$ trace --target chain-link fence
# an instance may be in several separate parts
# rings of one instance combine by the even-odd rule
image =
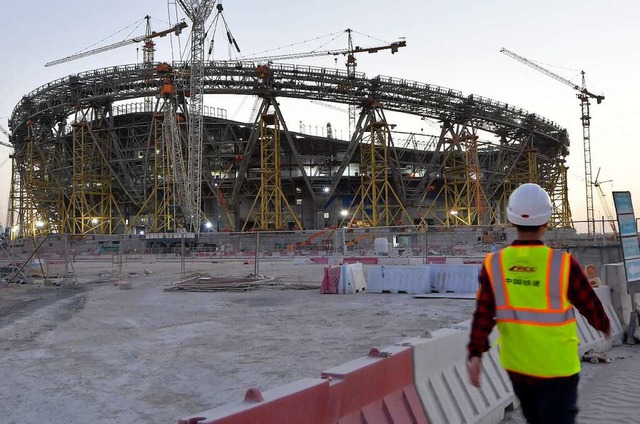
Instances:
[[[138,235],[51,235],[45,238],[27,238],[5,242],[0,248],[0,279],[7,280],[7,275],[17,278],[40,277],[50,278],[73,275],[75,261],[98,261],[110,263],[120,274],[130,261],[172,260],[180,262],[184,274],[186,261],[240,259],[254,262],[257,271],[261,260],[303,260],[318,263],[338,263],[349,257],[388,257],[421,258],[421,263],[440,263],[455,261],[456,257],[463,263],[479,262],[488,253],[508,245],[515,237],[515,228],[504,226],[449,227],[433,226],[419,228],[411,226],[353,228],[335,227],[318,230],[229,233],[225,232],[185,233],[166,233]],[[589,262],[604,263],[618,259],[619,243],[608,222],[601,222],[595,234],[578,233],[573,229],[549,229],[544,238],[550,246],[567,250],[586,257]],[[601,253],[587,254],[595,248]]]

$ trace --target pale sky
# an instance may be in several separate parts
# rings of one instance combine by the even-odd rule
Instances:
[[[393,56],[388,52],[358,56],[358,70],[370,76],[385,75],[442,86],[508,103],[550,119],[568,129],[571,140],[569,163],[569,197],[574,220],[586,218],[583,149],[579,102],[573,89],[498,52],[503,46],[578,84],[580,69],[586,72],[588,90],[606,97],[602,104],[591,104],[591,147],[593,178],[601,167],[599,181],[612,180],[602,186],[610,203],[612,190],[631,190],[637,216],[640,216],[640,186],[636,181],[639,152],[635,132],[639,89],[637,71],[640,67],[640,52],[634,45],[640,37],[640,3],[633,0],[543,0],[531,1],[497,0],[478,1],[466,0],[439,1],[431,0],[370,0],[365,3],[328,0],[321,2],[274,0],[267,2],[238,0],[222,2],[227,23],[244,54],[265,51],[340,32],[347,28],[355,29],[354,44],[366,47],[379,45],[405,38],[408,45]],[[112,0],[104,2],[81,2],[70,0],[28,2],[15,0],[2,0],[3,24],[0,28],[0,88],[0,124],[7,128],[7,119],[22,96],[43,84],[70,74],[108,66],[134,63],[142,58],[135,44],[46,69],[44,63],[84,50],[150,14],[155,32],[175,24],[175,1],[169,7],[167,0]],[[309,126],[322,127],[330,119],[336,128],[347,127],[345,114],[324,108],[283,107],[290,130],[298,130],[300,120]],[[204,104],[228,109],[230,119],[248,120],[253,100],[208,97]],[[10,178],[9,148],[0,147],[0,224],[5,225]],[[344,68],[344,58],[325,57],[300,60],[291,63]],[[144,34],[144,25],[134,26],[94,47],[113,43]],[[437,129],[424,123],[408,120],[397,124],[400,130],[436,133]],[[318,41],[272,51],[266,54],[312,51],[329,39],[323,38]],[[170,38],[161,38],[157,40],[156,60],[171,60]],[[230,59],[224,37],[216,37],[214,59]],[[605,215],[597,192],[594,188],[594,207],[596,220]],[[321,48],[346,49],[346,36],[339,36],[334,42]],[[179,60],[178,45],[174,38],[174,59]],[[185,32],[180,38],[183,47],[189,43]]]

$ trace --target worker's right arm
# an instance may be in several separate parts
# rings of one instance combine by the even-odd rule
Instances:
[[[483,352],[486,352],[489,348],[489,336],[495,324],[495,317],[496,309],[494,296],[493,292],[486,268],[483,265],[479,278],[479,288],[476,309],[473,316],[473,320],[471,328],[470,339],[468,346],[468,358],[481,357]]]

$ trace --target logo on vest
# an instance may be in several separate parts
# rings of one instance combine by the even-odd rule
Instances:
[[[509,268],[510,273],[511,272],[530,273],[534,273],[536,272],[536,268],[531,266],[524,266],[514,265]]]

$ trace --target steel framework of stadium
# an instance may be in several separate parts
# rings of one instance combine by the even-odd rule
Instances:
[[[545,118],[497,101],[433,85],[382,76],[370,78],[361,73],[349,76],[346,71],[324,68],[234,61],[209,63],[204,67],[204,95],[228,94],[258,96],[262,101],[254,123],[233,122],[216,112],[204,117],[203,140],[202,210],[206,221],[216,223],[218,229],[267,229],[273,219],[282,220],[282,225],[320,228],[345,221],[338,215],[341,208],[352,211],[348,223],[369,226],[404,224],[487,225],[504,223],[505,198],[522,182],[538,182],[550,192],[555,208],[551,225],[566,228],[573,226],[568,202],[565,158],[570,147],[566,130]],[[50,82],[23,96],[10,118],[11,141],[14,147],[9,223],[16,236],[38,235],[50,232],[110,234],[128,232],[134,227],[153,232],[171,232],[181,228],[199,232],[205,223],[190,224],[181,203],[181,175],[185,175],[189,90],[188,63],[114,66],[73,75]],[[318,137],[291,132],[276,99],[284,97],[359,105],[361,116],[349,141]],[[413,133],[400,140],[386,121],[385,112],[391,111],[435,119],[441,123],[440,134],[426,137]],[[126,102],[150,97],[158,99],[153,114]],[[497,142],[480,141],[481,134],[495,133]]]

